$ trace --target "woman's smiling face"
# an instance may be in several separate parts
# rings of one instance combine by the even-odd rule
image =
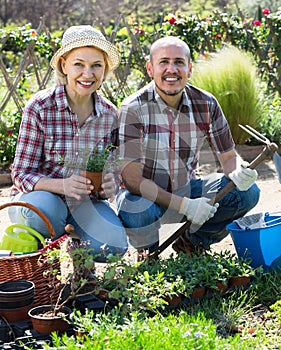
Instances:
[[[103,82],[104,78],[106,65],[105,56],[103,52],[94,47],[83,47],[81,48],[74,49],[68,53],[66,57],[62,57],[61,67],[63,72],[67,78],[67,88],[71,90],[75,94],[83,96],[90,95],[94,92],[99,89]]]

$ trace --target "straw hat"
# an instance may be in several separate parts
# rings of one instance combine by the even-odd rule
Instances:
[[[120,57],[119,53],[117,49],[113,44],[106,40],[102,33],[89,25],[82,25],[78,26],[72,26],[67,29],[63,35],[61,48],[55,53],[50,63],[51,67],[55,69],[59,60],[61,56],[73,49],[76,48],[88,46],[93,46],[101,50],[107,54],[108,59],[109,71],[116,69],[120,63]]]

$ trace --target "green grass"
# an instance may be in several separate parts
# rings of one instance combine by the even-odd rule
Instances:
[[[221,51],[211,56],[207,59],[201,60],[194,64],[194,71],[191,80],[192,84],[210,92],[217,98],[222,108],[230,126],[234,140],[236,144],[243,144],[249,138],[248,134],[244,132],[239,128],[238,124],[249,125],[256,127],[261,114],[261,101],[260,84],[255,66],[250,56],[238,49],[233,47],[226,47]]]
[[[187,312],[183,311],[177,315],[171,314],[165,317],[160,315],[153,318],[149,318],[144,321],[134,317],[130,322],[126,322],[122,327],[117,327],[113,324],[109,325],[103,329],[96,331],[92,339],[88,338],[79,346],[77,340],[63,335],[62,339],[56,337],[52,348],[61,349],[77,349],[81,346],[85,349],[109,349],[113,350],[130,349],[145,349],[149,350],[156,349],[204,349],[208,350],[212,349],[216,350],[223,349],[253,349],[258,343],[255,338],[250,339],[247,344],[241,344],[238,336],[226,338],[217,336],[216,331],[216,327],[212,320],[205,317],[203,313],[199,313],[195,316],[189,316]]]

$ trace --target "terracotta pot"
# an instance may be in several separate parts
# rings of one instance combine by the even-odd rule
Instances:
[[[102,191],[101,185],[103,180],[103,172],[96,172],[84,171],[80,171],[81,176],[83,176],[91,180],[91,182],[94,187],[94,188],[93,192],[97,192]]]
[[[225,284],[221,282],[219,282],[217,283],[218,291],[221,292],[225,292],[228,288],[228,284],[229,283]]]
[[[249,276],[239,276],[235,277],[231,277],[229,280],[229,285],[232,286],[245,286],[249,284],[251,280],[251,277]]]
[[[14,322],[26,320],[29,318],[28,313],[32,306],[34,299],[34,283],[30,281],[22,280],[14,280],[16,281],[11,281],[0,283],[0,315],[4,317],[9,322]]]
[[[45,317],[44,313],[50,311],[50,305],[41,305],[43,306],[38,306],[31,309],[28,313],[31,319],[33,328],[37,333],[42,334],[48,334],[55,331],[60,334],[66,331],[70,327],[67,321],[63,320],[61,315],[50,317],[52,316],[46,315]],[[63,307],[61,311],[67,318],[70,314],[72,310],[67,307]]]
[[[221,292],[219,293],[225,292],[228,288],[228,284],[225,284],[221,282],[217,282],[216,287],[217,288],[208,287],[208,290],[211,292]]]
[[[33,304],[31,304],[31,305],[18,308],[11,309],[9,310],[5,310],[1,309],[0,312],[0,316],[5,318],[9,323],[23,321],[29,320],[29,318],[30,318],[28,314],[29,310],[33,307]]]
[[[191,294],[190,293],[190,298],[198,298],[200,299],[204,297],[205,296],[206,288],[205,286],[201,287],[198,287],[194,288]]]
[[[182,300],[182,296],[180,295],[175,295],[171,297],[169,297],[169,296],[165,298],[165,301],[167,301],[169,305],[178,305]]]
[[[100,289],[98,293],[98,297],[104,300],[108,301],[109,299],[109,291],[105,289]]]

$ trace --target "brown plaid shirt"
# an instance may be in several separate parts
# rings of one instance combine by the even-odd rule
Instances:
[[[229,152],[235,146],[225,117],[215,97],[207,92],[188,84],[184,91],[182,101],[178,110],[174,110],[165,104],[156,91],[153,81],[146,86],[125,100],[120,109],[120,155],[127,160],[141,162],[143,166],[143,177],[152,180],[161,187],[169,191],[173,191],[183,186],[195,177],[195,170],[198,165],[199,153],[206,138],[215,153]]]

